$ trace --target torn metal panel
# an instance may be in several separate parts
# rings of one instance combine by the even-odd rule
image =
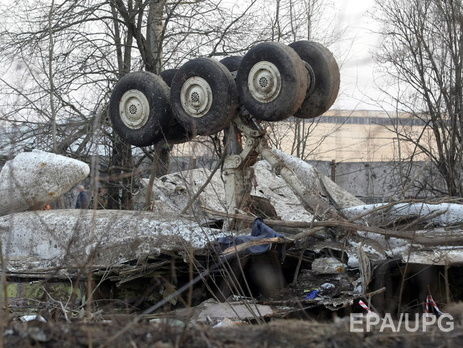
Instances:
[[[418,243],[414,242],[412,238],[408,240],[396,238],[390,238],[372,233],[363,232],[359,232],[360,238],[363,237],[373,240],[384,248],[384,255],[390,258],[400,258],[405,262],[433,265],[455,265],[463,262],[463,247],[460,238],[463,232],[460,227],[438,227],[438,228],[409,232],[411,236],[423,241],[431,242],[435,241],[436,245],[432,247],[426,247]],[[370,258],[372,255],[372,245],[365,244],[362,249],[367,252]],[[348,243],[353,246],[358,245],[358,242],[352,241]],[[349,260],[349,265],[351,264],[351,260]]]
[[[377,204],[363,205],[355,206],[343,209],[343,212],[348,218],[365,222],[371,225],[375,225],[392,223],[399,219],[407,218],[411,219],[419,217],[424,217],[426,222],[438,226],[449,226],[463,223],[463,204],[445,203],[436,204],[420,203],[401,203],[392,205],[385,203],[379,203]]]
[[[418,264],[433,265],[443,265],[441,266],[459,265],[463,264],[463,246],[461,247],[440,247],[430,250],[431,249],[411,250],[401,255],[403,262],[408,263]]]
[[[254,173],[256,184],[250,193],[256,196],[267,198],[274,207],[276,212],[281,219],[285,221],[305,221],[310,222],[313,220],[313,216],[301,205],[300,201],[282,177],[274,173],[269,163],[265,161],[259,161],[254,166]]]
[[[160,220],[156,214],[145,212],[106,210],[91,211],[87,210],[56,210],[52,211],[40,211],[12,214],[0,218],[0,230],[3,252],[8,271],[26,271],[32,269],[43,269],[59,267],[68,267],[77,268],[85,266],[105,267],[150,255],[157,255],[162,251],[186,250],[194,248],[202,248],[209,242],[225,235],[219,231],[201,227],[196,223],[181,219],[173,220]]]
[[[204,168],[183,171],[163,176],[155,179],[153,186],[153,195],[154,201],[153,206],[153,210],[164,215],[170,215],[174,216],[185,208],[189,201],[203,185],[211,175],[211,170]],[[198,198],[194,206],[196,212],[201,212],[201,205],[213,210],[224,211],[226,206],[225,199],[224,183],[221,177],[220,173],[216,173],[205,188]],[[148,185],[148,180],[143,178],[142,182],[146,191]],[[139,196],[143,204],[146,195],[142,192]]]
[[[275,314],[274,310],[270,306],[266,305],[257,304],[253,301],[247,300],[236,302],[226,302],[220,303],[211,299],[205,301],[198,306],[188,309],[182,309],[174,312],[175,318],[188,318],[190,321],[198,323],[206,323],[211,321],[215,323],[227,318],[233,320],[249,320],[266,317],[269,317]]]
[[[292,156],[280,150],[273,149],[269,151],[286,165],[297,177],[306,189],[322,197],[337,207],[342,208],[346,208],[360,205],[365,203],[353,195],[342,188],[327,177],[319,172],[316,168],[298,157]]]
[[[205,182],[211,174],[210,170],[204,168],[184,171],[168,175],[155,179],[153,187],[153,209],[156,213],[166,216],[176,217]],[[254,177],[252,181],[252,195],[268,199],[273,206],[277,215],[283,220],[292,221],[305,221],[309,222],[313,220],[313,216],[305,210],[297,197],[282,178],[274,173],[269,164],[264,161],[259,161],[254,166]],[[225,213],[226,209],[224,181],[218,171],[212,178],[193,206],[195,213],[195,219],[209,217],[209,215],[202,208]],[[144,202],[145,195],[142,191],[138,197]],[[146,189],[147,180],[143,180]]]

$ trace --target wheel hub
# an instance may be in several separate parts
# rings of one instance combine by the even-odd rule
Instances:
[[[146,97],[142,92],[138,90],[133,89],[124,93],[119,104],[119,108],[120,116],[122,121],[128,128],[135,129],[139,129],[143,127],[147,122],[149,117],[150,112],[150,108],[149,103]]]
[[[269,103],[276,99],[280,93],[281,89],[281,75],[277,67],[273,63],[266,61],[262,61],[255,64],[252,68],[248,76],[248,87],[253,98],[262,103]]]
[[[200,77],[195,76],[188,79],[183,85],[181,91],[180,97],[183,109],[187,112],[190,116],[198,118],[202,117],[207,114],[211,107],[213,99],[212,90],[208,82],[204,79]]]

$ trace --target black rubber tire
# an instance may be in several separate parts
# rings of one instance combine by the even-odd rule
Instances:
[[[190,141],[193,137],[178,121],[172,114],[172,116],[169,126],[168,126],[163,135],[164,140],[170,144],[177,144],[184,143]]]
[[[242,56],[230,56],[221,60],[220,63],[222,63],[232,74],[235,78],[238,71],[243,58]]]
[[[295,50],[302,60],[309,64],[312,71],[311,85],[300,109],[296,112],[295,116],[299,118],[311,118],[319,116],[326,112],[332,106],[336,99],[338,94],[340,82],[340,74],[338,65],[332,53],[325,47],[319,43],[303,40],[288,45]]]
[[[239,69],[236,81],[241,102],[251,115],[258,119],[266,121],[278,121],[283,120],[293,115],[301,106],[306,94],[308,83],[308,75],[304,63],[293,49],[280,43],[271,42],[267,42],[256,45],[244,56]],[[266,61],[274,64],[277,68],[281,77],[281,89],[279,95],[273,100],[267,103],[261,102],[253,97],[250,92],[248,84],[248,76],[255,64],[262,61]]]
[[[235,81],[226,67],[216,60],[209,58],[198,58],[189,61],[180,68],[173,79],[171,89],[171,102],[173,113],[181,125],[192,135],[212,135],[228,127],[232,119],[237,115],[239,105]],[[210,86],[212,93],[212,102],[210,107],[206,114],[201,117],[194,117],[184,110],[181,101],[181,93],[182,87],[186,81],[193,77],[200,77],[207,81]]]
[[[169,69],[162,71],[160,74],[161,77],[168,86],[171,87],[171,84],[174,77],[178,69]]]
[[[177,120],[172,114],[171,120],[170,118],[169,125],[163,135],[165,141],[171,144],[176,144],[183,143],[189,141],[192,137],[185,129]],[[179,69],[168,69],[161,72],[160,75],[161,77],[170,89],[173,78],[178,70]]]
[[[109,114],[113,128],[118,135],[126,142],[135,146],[149,146],[163,139],[163,129],[167,129],[170,119],[172,118],[169,100],[169,89],[165,82],[157,75],[143,71],[128,74],[121,78],[114,87],[110,98],[109,107]],[[133,129],[124,124],[120,115],[119,104],[124,93],[130,90],[137,90],[143,93],[148,101],[150,110],[146,124],[138,129]]]

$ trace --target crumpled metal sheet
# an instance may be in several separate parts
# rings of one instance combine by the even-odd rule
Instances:
[[[17,155],[14,159],[7,162],[0,172],[0,216],[16,212],[24,211],[32,208],[36,208],[40,209],[44,205],[55,200],[63,194],[69,191],[75,185],[83,180],[89,175],[90,169],[86,163],[63,156],[36,150],[32,152],[24,152]]]
[[[34,269],[43,269],[67,267],[77,268],[86,266],[105,267],[150,255],[157,255],[162,251],[184,250],[202,248],[209,242],[225,235],[221,231],[201,227],[195,222],[180,219],[172,220],[160,220],[156,214],[148,212],[106,210],[53,210],[18,213],[0,217],[0,234],[7,271],[30,271]]]
[[[434,204],[422,203],[400,203],[392,205],[385,203],[378,203],[376,204],[362,205],[346,208],[341,211],[349,218],[356,219],[360,216],[364,216],[361,220],[371,225],[380,224],[385,224],[390,223],[400,218],[407,218],[420,217],[424,218],[429,217],[425,222],[431,223],[435,226],[449,226],[463,223],[463,204],[447,203]]]
[[[461,247],[437,247],[433,249],[423,249],[413,250],[413,249],[408,252],[402,254],[402,261],[404,262],[420,264],[431,265],[452,265],[463,264],[463,246]]]

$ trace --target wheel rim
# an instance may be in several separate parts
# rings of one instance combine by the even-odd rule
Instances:
[[[125,126],[132,129],[139,129],[143,127],[148,121],[150,112],[150,108],[148,100],[144,94],[138,90],[133,89],[124,93],[119,104],[120,117]]]
[[[248,85],[250,93],[255,100],[264,103],[269,103],[275,100],[279,96],[281,89],[281,75],[279,70],[273,63],[266,61],[262,61],[255,64],[252,68],[248,76]]]
[[[204,79],[200,77],[190,77],[183,85],[181,91],[181,101],[183,108],[187,114],[193,117],[198,118],[202,117],[208,113],[211,107],[213,99],[212,90],[208,82]]]

